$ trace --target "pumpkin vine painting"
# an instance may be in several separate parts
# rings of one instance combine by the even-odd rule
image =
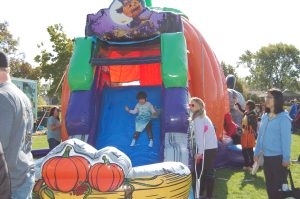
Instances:
[[[86,198],[109,198],[118,199],[122,198],[126,199],[139,198],[158,198],[187,198],[189,194],[191,182],[191,178],[189,169],[181,163],[163,163],[131,168],[131,162],[127,156],[116,148],[111,147],[107,147],[98,151],[91,146],[77,139],[72,139],[65,142],[56,148],[52,150],[50,154],[45,157],[45,160],[41,167],[41,178],[37,181],[33,190],[33,198],[37,199],[41,198],[45,199]]]

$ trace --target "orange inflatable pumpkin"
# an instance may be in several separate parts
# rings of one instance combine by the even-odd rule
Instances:
[[[103,157],[104,163],[98,163],[92,166],[89,172],[89,183],[93,189],[97,190],[101,192],[109,192],[114,191],[120,187],[123,183],[124,179],[124,174],[123,170],[119,165],[112,163],[112,164],[107,160],[105,156]]]
[[[62,192],[66,193],[76,189],[79,185],[87,180],[88,172],[90,165],[88,161],[84,158],[80,156],[69,156],[70,150],[73,148],[67,147],[62,157],[54,157],[46,161],[42,169],[42,176],[47,186],[53,190]]]
[[[189,81],[189,89],[191,96],[198,97],[204,100],[206,104],[207,113],[216,128],[217,136],[221,140],[223,136],[224,115],[229,112],[229,104],[226,83],[222,68],[213,52],[199,31],[186,19],[183,17],[184,33],[187,44],[188,52],[188,59]]]
[[[68,139],[68,134],[66,128],[66,123],[65,119],[67,108],[67,104],[69,100],[70,96],[70,90],[68,82],[68,76],[69,64],[66,68],[66,69],[62,86],[62,94],[61,101],[62,99],[62,104],[61,109],[62,107],[61,115],[62,120],[61,135],[62,141],[64,141]]]

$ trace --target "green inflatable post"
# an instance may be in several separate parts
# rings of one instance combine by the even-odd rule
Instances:
[[[146,5],[147,7],[151,7],[152,5],[152,0],[145,0]]]
[[[162,61],[161,66],[163,83],[166,88],[175,87],[186,87],[187,85],[188,74],[187,51],[186,43],[184,35],[181,31],[178,33],[165,33],[161,35],[161,51]]]
[[[92,54],[92,50],[94,42],[93,38],[88,37],[86,38],[76,38],[74,43],[74,47],[73,54],[70,61],[70,68],[68,74],[68,80],[70,88],[72,91],[77,90],[90,90],[92,86],[94,77],[92,64],[91,66],[90,61]]]

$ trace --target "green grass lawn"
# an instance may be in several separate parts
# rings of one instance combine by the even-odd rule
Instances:
[[[47,136],[45,135],[35,135],[37,136],[33,136],[33,141],[32,148],[33,150],[38,149],[49,148],[47,140]]]
[[[218,169],[216,173],[215,198],[218,199],[266,199],[267,197],[265,187],[264,176],[262,171],[259,171],[256,176],[249,175],[249,172],[245,172],[241,170],[222,169]],[[47,137],[44,135],[40,136],[33,136],[33,149],[48,148]],[[292,137],[293,142],[292,143],[292,160],[297,159],[300,152],[300,135],[295,135],[295,133]],[[296,187],[300,187],[300,164],[297,165],[292,163],[291,168],[293,174],[294,182]]]
[[[215,197],[218,199],[266,199],[267,197],[264,178],[263,171],[259,171],[256,176],[252,176],[249,172],[245,172],[241,170],[222,169],[218,169],[216,174]],[[292,146],[292,155],[291,153],[292,160],[297,159],[300,153],[300,135],[293,135],[292,138],[293,141]],[[297,165],[292,163],[291,168],[292,172],[294,181],[296,187],[300,187],[300,164]]]

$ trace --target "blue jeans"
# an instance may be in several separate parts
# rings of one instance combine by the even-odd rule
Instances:
[[[19,186],[16,190],[13,191],[11,195],[12,195],[11,199],[32,199],[32,190],[34,185],[35,179],[35,175],[34,171],[31,171],[26,174],[27,176],[23,184]]]
[[[49,138],[51,139],[48,139],[49,149],[51,150],[60,144],[60,142],[53,138]]]

